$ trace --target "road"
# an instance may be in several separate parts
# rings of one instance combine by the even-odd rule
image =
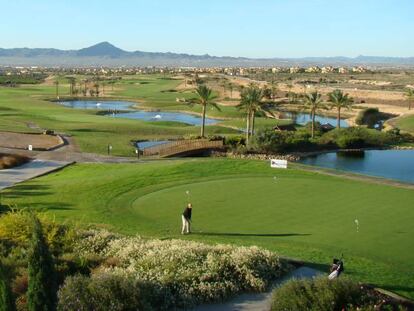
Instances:
[[[323,274],[319,271],[308,267],[301,267],[291,272],[280,280],[275,283],[269,291],[263,293],[245,294],[238,296],[226,303],[219,304],[215,304],[203,305],[195,308],[193,311],[269,311],[271,307],[271,303],[272,293],[273,289],[278,287],[287,281],[294,278],[310,278]]]

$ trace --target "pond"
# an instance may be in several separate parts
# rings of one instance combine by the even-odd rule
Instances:
[[[368,151],[352,152],[333,152],[302,158],[299,162],[304,164],[329,168],[374,176],[387,178],[410,183],[414,183],[414,150],[366,150]]]
[[[159,145],[161,145],[169,143],[171,141],[164,140],[162,141],[147,141],[137,142],[136,145],[140,150],[144,150],[144,149]]]
[[[136,119],[146,121],[170,121],[179,122],[192,125],[201,125],[201,117],[188,113],[178,112],[146,111],[134,109],[132,107],[134,103],[123,101],[107,101],[85,100],[79,100],[73,101],[58,102],[67,107],[78,109],[91,109],[104,111],[108,111],[108,116],[119,118]],[[218,123],[219,120],[211,118],[205,118],[205,125],[210,125]]]
[[[293,119],[296,124],[304,125],[311,121],[311,116],[309,113],[297,112],[284,112],[282,117],[286,118]],[[328,123],[336,127],[337,125],[337,118],[335,117],[329,117],[321,115],[316,115],[315,117],[315,121],[320,123],[322,124],[326,124]],[[342,128],[343,127],[347,127],[349,126],[348,122],[344,119],[341,119],[340,123]]]

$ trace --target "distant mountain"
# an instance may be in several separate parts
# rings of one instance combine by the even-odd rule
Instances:
[[[77,50],[62,50],[50,48],[20,48],[4,49],[0,48],[0,65],[5,66],[61,66],[65,67],[74,66],[184,66],[201,67],[224,66],[308,66],[316,65],[323,66],[331,65],[334,66],[349,66],[358,65],[384,67],[414,67],[414,57],[409,57],[405,58],[399,57],[361,56],[353,58],[339,56],[337,57],[315,57],[293,58],[263,58],[257,59],[241,57],[223,57],[211,56],[207,54],[203,55],[192,55],[188,54],[135,51],[131,52],[123,50],[115,46],[108,42],[102,42],[95,45],[85,48]]]
[[[102,42],[97,44],[90,47],[84,48],[77,51],[76,54],[77,56],[90,57],[105,57],[118,58],[123,56],[127,56],[129,53],[117,47],[116,47],[108,42]]]

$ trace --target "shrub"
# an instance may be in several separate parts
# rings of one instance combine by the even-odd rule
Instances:
[[[28,311],[35,311],[39,310],[50,311],[55,309],[56,295],[56,291],[55,272],[53,260],[44,237],[42,226],[38,218],[33,215],[33,231],[30,249],[28,259],[28,268],[29,280],[27,296],[28,302]]]
[[[382,121],[388,119],[389,117],[388,115],[379,111],[378,108],[369,108],[362,110],[359,112],[355,121],[357,125],[365,125],[369,128],[373,128]]]
[[[92,275],[92,279],[96,278],[102,274],[109,278],[116,277],[132,281],[147,303],[158,309],[168,310],[176,308],[184,308],[202,303],[222,300],[242,291],[263,291],[271,282],[288,270],[289,265],[281,261],[277,255],[268,251],[253,247],[212,246],[190,241],[174,240],[165,241],[155,240],[147,240],[136,237],[114,237],[108,240],[108,232],[102,232],[102,238],[100,231],[94,231],[95,237],[91,237],[91,232],[87,232],[88,238],[80,237],[78,249],[80,256],[91,255],[90,249],[96,251],[95,255],[105,258],[99,268],[95,269]],[[98,241],[99,247],[91,246],[92,241]]]
[[[352,281],[345,278],[341,278],[333,280],[328,280],[325,276],[313,279],[309,279],[291,280],[273,291],[271,311],[294,310],[316,310],[337,311],[346,310],[375,310],[374,305],[383,300],[383,297],[374,291],[366,288]],[[389,300],[388,306],[395,304]]]
[[[142,301],[139,283],[132,279],[119,276],[112,274],[105,273],[92,276],[94,277],[76,276],[67,278],[64,284],[58,294],[59,298],[58,309],[60,311],[85,310],[104,311],[126,311],[149,310],[149,307]]]
[[[7,241],[9,244],[21,246],[27,246],[31,237],[33,229],[32,213],[26,210],[15,210],[0,215],[0,241]],[[36,214],[36,217],[40,220],[45,238],[52,252],[55,253],[61,252],[66,249],[71,247],[71,241],[74,237],[74,231],[68,227],[51,220],[44,214]]]
[[[241,145],[245,145],[245,137],[241,136],[230,136],[225,138],[225,143],[227,146],[235,148],[236,147]]]
[[[207,138],[208,140],[213,141],[221,141],[219,140],[223,141],[224,139],[224,137],[220,135],[208,135]]]
[[[335,129],[325,134],[319,139],[318,143],[321,145],[335,145],[341,148],[350,148],[373,147],[381,147],[394,144],[405,138],[399,136],[392,132],[381,132],[376,130],[359,127],[351,127],[345,128]]]
[[[306,128],[296,131],[276,131],[272,129],[265,129],[261,131],[254,137],[253,144],[256,149],[260,152],[269,153],[281,153],[289,151],[297,151],[310,150],[315,148],[316,146],[311,139],[311,136],[308,130]]]
[[[14,299],[13,299],[9,284],[8,278],[4,270],[2,262],[0,260],[0,311],[14,311],[15,309]]]

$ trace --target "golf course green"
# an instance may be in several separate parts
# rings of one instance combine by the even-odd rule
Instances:
[[[134,156],[135,148],[132,141],[150,139],[165,139],[181,137],[191,135],[199,135],[200,127],[177,122],[132,120],[124,119],[115,119],[107,116],[97,115],[97,111],[67,108],[50,101],[56,99],[56,88],[51,82],[47,84],[25,85],[16,88],[0,87],[0,131],[38,132],[42,129],[48,129],[73,136],[81,151],[102,154],[107,153],[107,144],[113,145],[112,154],[120,156]],[[139,75],[135,76],[126,76],[115,84],[114,91],[106,85],[105,97],[79,97],[85,100],[89,99],[102,101],[108,99],[126,100],[139,103],[141,109],[161,109],[165,111],[183,111],[196,114],[201,112],[199,105],[192,106],[175,100],[179,98],[191,98],[195,96],[191,90],[175,90],[184,80],[165,78],[160,75]],[[206,131],[207,135],[228,135],[243,134],[237,129],[245,127],[244,113],[233,106],[221,106],[220,111],[208,109],[207,117],[223,118],[223,122],[216,125],[207,126]],[[289,123],[289,120],[275,120],[258,117],[256,121],[257,128],[275,125],[281,123]],[[66,80],[62,79],[59,88],[60,100],[68,100],[69,88]],[[77,79],[81,81],[82,75]]]
[[[317,268],[326,271],[333,257],[344,255],[346,274],[359,281],[374,284],[412,298],[414,294],[414,255],[412,251],[414,235],[412,223],[414,212],[411,206],[414,201],[414,191],[389,185],[350,179],[302,170],[295,166],[287,170],[271,169],[268,162],[224,159],[187,159],[183,160],[168,160],[134,164],[76,164],[56,173],[23,183],[2,192],[2,202],[20,208],[28,207],[47,212],[58,220],[72,222],[82,225],[94,224],[127,234],[137,234],[148,237],[192,239],[212,243],[227,243],[262,246],[288,257],[298,258]],[[193,203],[193,234],[186,236],[180,234],[180,214],[189,200]],[[355,219],[359,224],[358,231]]]

